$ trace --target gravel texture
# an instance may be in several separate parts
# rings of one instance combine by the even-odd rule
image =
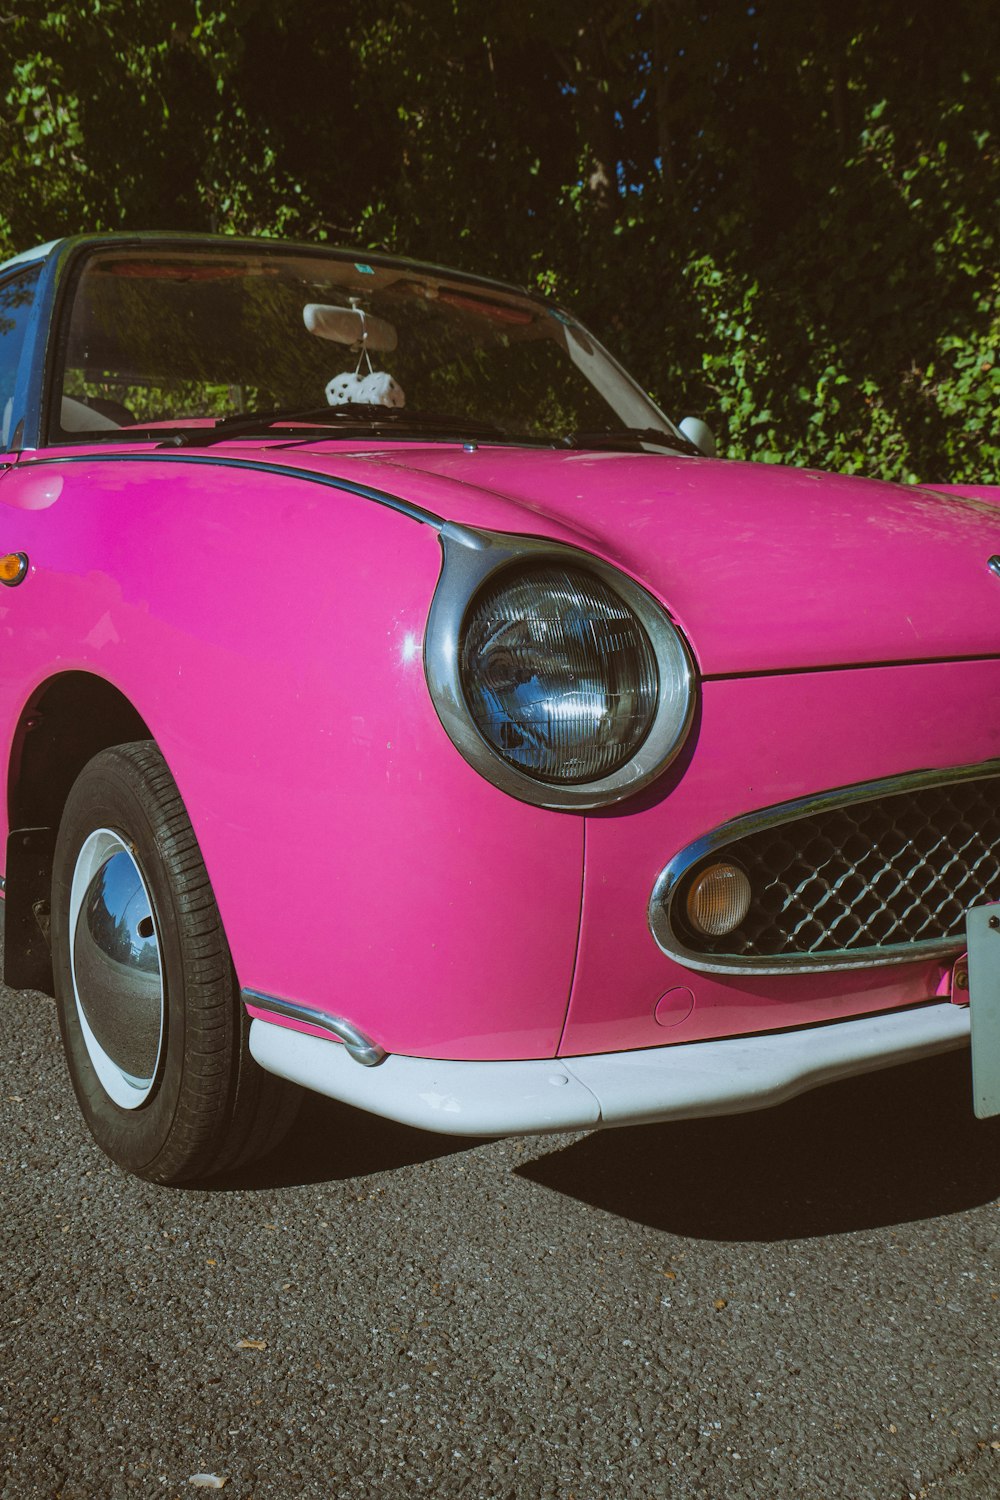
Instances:
[[[0,1496],[100,1500],[133,1495],[191,1497],[223,1482],[227,1497],[468,1497],[472,1500],[602,1500],[607,1497],[797,1500],[991,1500],[1000,1493],[1000,1383],[998,1377],[1000,1123],[972,1119],[966,1058],[959,1055],[828,1088],[766,1113],[699,1123],[482,1144],[421,1134],[312,1098],[282,1150],[253,1170],[205,1188],[160,1189],[129,1178],[99,1155],[80,1121],[63,1066],[52,1002],[0,991]]]

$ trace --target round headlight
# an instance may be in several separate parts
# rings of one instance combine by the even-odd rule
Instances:
[[[631,760],[648,736],[657,711],[659,687],[656,657],[647,633],[631,608],[604,580],[582,568],[549,560],[512,566],[491,577],[469,607],[461,631],[459,664],[461,685],[469,713],[486,743],[507,763],[540,782],[565,786],[607,778]]]

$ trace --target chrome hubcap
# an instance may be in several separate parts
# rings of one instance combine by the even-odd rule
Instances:
[[[141,1107],[154,1087],[164,1039],[165,993],[158,941],[148,889],[133,853],[119,835],[105,828],[91,834],[80,849],[71,887],[69,922],[72,974],[77,1012],[85,1045],[100,1082],[114,1103],[127,1110]]]

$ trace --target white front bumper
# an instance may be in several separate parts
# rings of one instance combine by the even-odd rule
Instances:
[[[553,1060],[505,1061],[442,1061],[390,1055],[373,1068],[357,1064],[342,1045],[257,1018],[251,1022],[250,1050],[261,1067],[319,1093],[409,1125],[441,1133],[472,1136],[497,1136],[563,1131],[735,1113],[771,1106],[821,1084],[968,1045],[969,1011],[946,1002],[792,1031]]]

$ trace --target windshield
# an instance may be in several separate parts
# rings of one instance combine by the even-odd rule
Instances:
[[[473,426],[498,439],[538,441],[574,434],[640,432],[677,446],[676,429],[580,325],[562,311],[499,286],[464,281],[398,264],[355,260],[306,251],[144,247],[94,251],[84,264],[71,302],[52,408],[55,441],[135,437],[138,429],[209,427],[228,418],[228,428],[272,427],[276,419],[345,429],[394,426],[403,437],[422,425],[440,435],[468,433]]]

